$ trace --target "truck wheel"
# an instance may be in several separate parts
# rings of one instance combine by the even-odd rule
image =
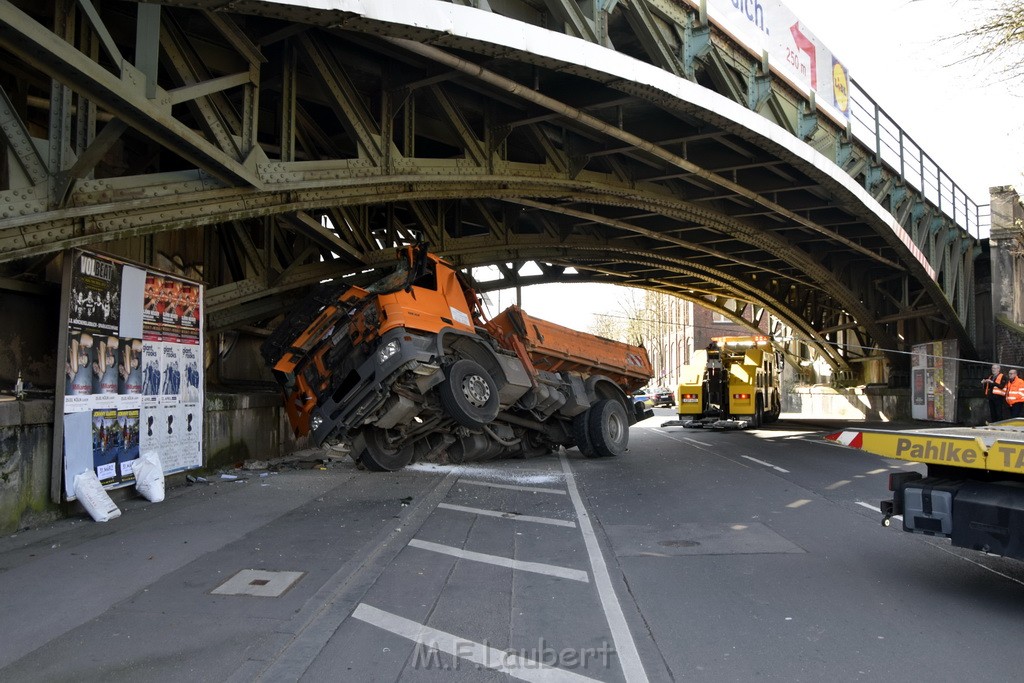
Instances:
[[[467,359],[462,359],[449,366],[446,371],[446,378],[438,388],[439,398],[445,413],[461,425],[472,428],[478,428],[493,422],[499,411],[498,389],[494,381],[482,367],[474,361]]]
[[[764,421],[764,409],[762,396],[758,395],[755,400],[755,411],[750,425],[755,428],[761,427]]]
[[[365,446],[359,457],[361,462],[370,471],[394,471],[402,469],[411,462],[415,450],[413,444],[406,444],[399,447],[395,447],[389,444],[386,430],[377,427],[369,426],[362,431]]]
[[[612,399],[603,399],[594,404],[588,411],[589,417],[588,426],[590,441],[596,457],[609,457],[621,455],[625,452],[628,444],[629,426],[625,410],[619,401]]]
[[[597,457],[590,439],[589,430],[589,410],[578,415],[573,418],[572,427],[574,440],[578,449],[585,457],[592,458]]]

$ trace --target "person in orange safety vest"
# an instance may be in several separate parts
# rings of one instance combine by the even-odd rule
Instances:
[[[990,422],[996,422],[1002,420],[1004,412],[1008,412],[1008,408],[1004,408],[1006,405],[1005,397],[1006,375],[1002,373],[1000,364],[993,364],[991,367],[992,375],[981,380],[983,386],[984,394],[988,400],[990,416]]]
[[[1005,398],[1006,402],[1009,407],[1009,417],[1013,418],[1024,417],[1024,379],[1020,378],[1016,369],[1010,369],[1008,372],[1008,378],[1006,386],[1006,394]]]

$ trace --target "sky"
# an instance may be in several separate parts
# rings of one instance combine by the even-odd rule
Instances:
[[[849,3],[836,0],[783,0],[784,4],[846,66],[850,75],[925,151],[974,201],[987,206],[990,186],[1012,185],[1024,192],[1024,84],[993,75],[993,65],[975,60],[962,61],[972,49],[954,37],[977,20],[979,9],[993,6],[994,0],[858,0]],[[523,288],[522,307],[532,315],[583,330],[590,328],[597,312],[622,312],[618,302],[625,290],[609,285],[541,285]],[[493,315],[515,302],[514,293],[507,291],[489,294]]]

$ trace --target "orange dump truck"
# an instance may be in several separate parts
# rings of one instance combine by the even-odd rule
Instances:
[[[627,449],[629,425],[652,414],[628,400],[629,394],[649,381],[653,374],[646,349],[586,334],[531,317],[515,306],[487,322],[478,296],[466,278],[450,264],[419,246],[400,249],[393,269],[370,286],[326,284],[286,318],[262,346],[263,356],[285,391],[286,411],[297,436],[310,434],[316,444],[348,442],[354,456],[371,470],[398,470],[415,459],[453,462],[544,454],[560,446],[577,446],[588,458],[620,455]]]

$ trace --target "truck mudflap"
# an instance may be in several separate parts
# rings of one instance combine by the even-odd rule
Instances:
[[[634,403],[634,408],[635,422],[639,422],[650,418],[654,416],[653,409],[648,407],[642,403]]]
[[[957,546],[1017,559],[1024,559],[1024,484],[1016,482],[967,482],[961,486],[953,502],[953,520],[952,543]]]

